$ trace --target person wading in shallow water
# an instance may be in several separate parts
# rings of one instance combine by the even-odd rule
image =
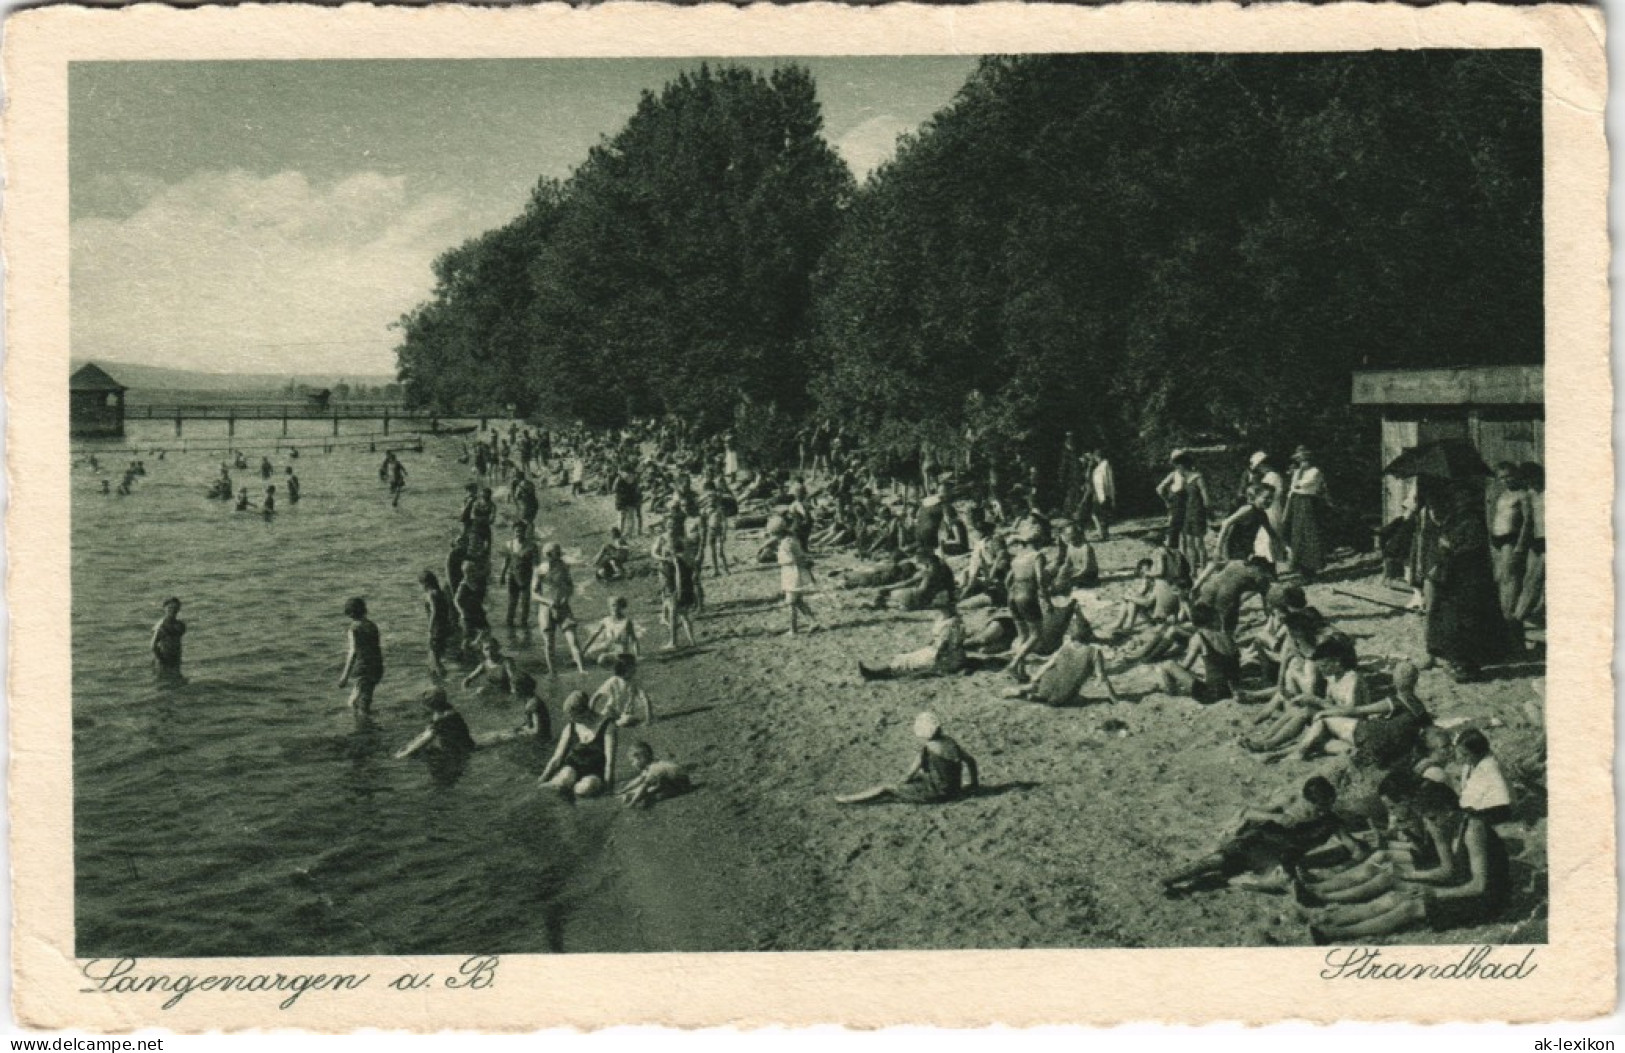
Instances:
[[[374,690],[384,674],[384,666],[380,634],[377,626],[367,618],[367,605],[362,597],[353,597],[345,603],[344,614],[352,620],[347,632],[348,654],[338,685],[341,689],[354,681],[354,686],[348,705],[359,717],[370,713]]]
[[[163,602],[163,616],[155,626],[151,642],[151,650],[159,677],[166,679],[177,680],[181,678],[182,648],[182,639],[186,631],[186,624],[178,618],[182,603],[177,597],[170,597]]]

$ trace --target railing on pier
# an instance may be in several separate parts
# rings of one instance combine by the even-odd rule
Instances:
[[[214,420],[227,422],[227,437],[234,435],[237,421],[281,420],[284,437],[289,433],[289,422],[295,420],[332,420],[333,434],[338,436],[340,421],[369,420],[382,421],[382,433],[388,436],[392,422],[428,423],[430,432],[438,431],[443,414],[426,410],[410,409],[397,402],[371,402],[347,401],[323,405],[312,401],[294,402],[254,402],[128,404],[125,419],[150,420],[174,420],[176,437],[183,435],[183,423],[188,420]],[[478,419],[483,432],[491,414],[459,415],[456,419]]]

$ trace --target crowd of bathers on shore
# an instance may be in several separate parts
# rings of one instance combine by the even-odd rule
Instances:
[[[1173,896],[1216,884],[1295,894],[1319,939],[1348,940],[1428,925],[1444,930],[1498,919],[1512,890],[1508,854],[1495,827],[1512,816],[1513,797],[1484,728],[1470,720],[1436,723],[1417,691],[1420,667],[1436,664],[1463,683],[1523,650],[1523,628],[1544,617],[1543,481],[1536,466],[1499,465],[1493,501],[1479,479],[1417,478],[1408,514],[1380,533],[1390,575],[1408,582],[1423,631],[1417,661],[1363,662],[1353,639],[1310,603],[1304,587],[1326,568],[1332,500],[1312,450],[1299,446],[1284,473],[1262,451],[1250,457],[1240,495],[1224,514],[1191,454],[1175,450],[1157,491],[1169,515],[1147,538],[1127,595],[1105,605],[1094,542],[1108,540],[1117,512],[1116,474],[1104,451],[1077,451],[1068,435],[1052,513],[1036,506],[1034,479],[1000,488],[995,471],[921,457],[904,480],[886,475],[829,427],[805,433],[796,470],[746,471],[728,435],[697,437],[675,421],[649,421],[614,433],[500,427],[463,448],[472,477],[443,570],[423,570],[427,660],[438,685],[425,696],[430,726],[400,753],[454,768],[473,748],[521,740],[552,746],[540,782],[572,799],[614,791],[642,805],[687,789],[686,771],[637,742],[630,752],[638,774],[617,788],[618,739],[657,716],[636,675],[644,635],[619,595],[583,641],[578,632],[573,573],[560,544],[538,545],[539,485],[611,498],[618,522],[585,571],[610,584],[653,567],[659,576],[665,651],[693,646],[706,576],[728,575],[740,561],[777,564],[787,637],[824,629],[812,597],[820,589],[858,590],[867,608],[934,612],[928,639],[914,651],[856,665],[862,681],[994,673],[1009,678],[998,697],[1071,708],[1096,684],[1107,703],[1120,701],[1115,679],[1143,669],[1157,691],[1208,706],[1249,706],[1250,729],[1236,744],[1265,763],[1340,758],[1281,799],[1245,809],[1221,832],[1213,852],[1164,877]],[[913,725],[920,744],[902,780],[839,796],[840,803],[949,801],[977,791],[978,763],[926,712]],[[505,598],[505,626],[528,636],[534,605],[543,676],[556,678],[560,636],[577,675],[594,662],[612,671],[597,691],[572,690],[561,704],[564,726],[554,733],[538,679],[505,654],[485,607],[493,573]],[[521,727],[476,741],[446,693],[447,660],[463,664],[462,687],[512,694],[525,705]],[[384,669],[379,635],[359,597],[348,602],[351,706],[365,714]],[[173,599],[151,645],[159,667],[178,672],[181,626]],[[1354,817],[1337,800],[1352,771],[1377,790],[1380,806]],[[862,561],[821,581],[812,556],[838,550]],[[406,471],[391,453],[378,473],[398,504]]]

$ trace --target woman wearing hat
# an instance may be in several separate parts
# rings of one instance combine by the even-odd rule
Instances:
[[[1502,612],[1491,561],[1489,530],[1485,514],[1482,487],[1474,480],[1450,482],[1423,477],[1418,479],[1417,498],[1430,524],[1434,549],[1429,562],[1429,600],[1426,615],[1426,647],[1429,655],[1443,663],[1457,682],[1473,680],[1482,666],[1506,656],[1513,640]]]
[[[923,742],[914,762],[900,784],[876,786],[860,792],[835,797],[838,804],[861,804],[894,801],[908,803],[931,803],[951,800],[978,788],[979,770],[975,759],[960,747],[957,742],[943,733],[938,719],[930,712],[921,712],[913,723],[914,736]]]
[[[1328,504],[1327,487],[1322,471],[1314,462],[1313,454],[1307,447],[1300,445],[1295,452],[1286,509],[1283,516],[1282,533],[1286,542],[1290,569],[1309,579],[1318,574],[1325,564],[1325,521]]]
[[[1189,562],[1193,573],[1199,573],[1207,562],[1206,540],[1209,498],[1205,482],[1189,452],[1177,450],[1170,455],[1171,470],[1156,489],[1168,509],[1169,517],[1167,528],[1168,547],[1182,552]]]

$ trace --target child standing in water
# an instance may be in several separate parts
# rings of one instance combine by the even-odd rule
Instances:
[[[384,667],[380,634],[377,626],[367,618],[367,605],[362,597],[353,597],[345,603],[344,612],[352,621],[347,631],[348,654],[338,685],[341,689],[349,684],[353,678],[355,684],[348,703],[357,716],[370,713],[374,690],[384,674]]]
[[[268,517],[275,514],[275,486],[271,485],[266,488],[265,498],[261,508],[262,514]]]
[[[285,486],[290,504],[297,504],[300,498],[300,482],[291,465],[285,468],[286,475]]]
[[[179,679],[181,675],[182,649],[182,639],[186,631],[186,625],[178,616],[182,603],[177,597],[170,597],[163,602],[164,614],[154,628],[151,645],[157,671],[161,677]]]
[[[456,625],[456,621],[451,602],[432,571],[426,570],[419,575],[419,582],[423,589],[427,617],[429,665],[431,674],[442,678],[445,674],[442,656],[451,645]]]

